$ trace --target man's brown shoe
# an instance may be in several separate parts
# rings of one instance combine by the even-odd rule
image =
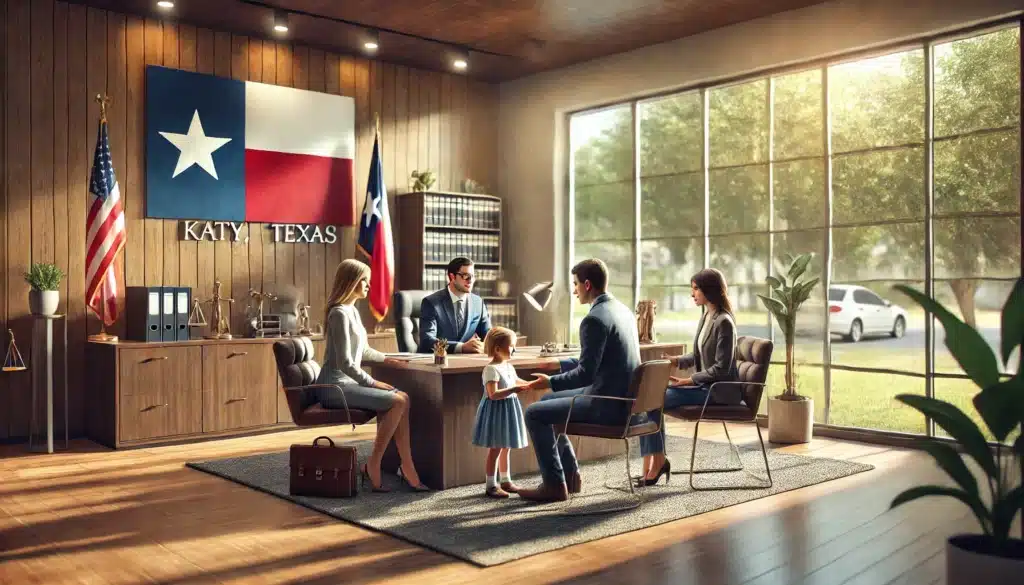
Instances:
[[[581,492],[582,486],[582,482],[581,477],[578,471],[571,474],[566,474],[566,482],[569,493],[573,494],[577,494]]]
[[[529,489],[520,489],[518,492],[519,497],[527,500],[539,502],[550,502],[567,501],[570,497],[565,483],[555,484],[550,484],[546,482],[542,482],[537,488]]]
[[[509,493],[518,493],[520,488],[515,484],[510,481],[508,482],[502,482],[500,485],[501,489]]]

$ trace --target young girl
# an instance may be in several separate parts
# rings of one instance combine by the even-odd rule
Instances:
[[[510,493],[516,493],[518,488],[511,480],[509,469],[510,448],[522,448],[528,445],[523,409],[517,395],[516,385],[527,383],[518,377],[512,364],[508,362],[514,350],[517,338],[512,331],[503,327],[492,327],[484,338],[484,352],[493,359],[485,366],[482,374],[485,392],[479,404],[473,431],[472,444],[488,448],[486,463],[487,485],[485,495],[496,498],[508,498]],[[495,479],[495,467],[500,470],[500,487]]]

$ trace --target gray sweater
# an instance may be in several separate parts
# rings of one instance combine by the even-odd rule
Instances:
[[[386,355],[368,346],[367,335],[359,314],[354,305],[341,305],[330,309],[325,336],[326,346],[323,367],[316,383],[326,383],[372,387],[374,379],[361,368],[362,361],[373,362],[383,362]]]

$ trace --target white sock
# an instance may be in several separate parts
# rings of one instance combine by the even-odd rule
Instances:
[[[503,483],[510,483],[511,481],[511,476],[510,471],[501,472],[499,471],[500,478],[500,482]]]
[[[494,474],[488,474],[486,480],[487,483],[486,486],[489,489],[497,486],[497,482],[496,482]]]

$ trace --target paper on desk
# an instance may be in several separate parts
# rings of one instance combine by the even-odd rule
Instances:
[[[385,353],[385,356],[398,359],[414,360],[419,359],[433,359],[433,354],[426,354],[410,352],[399,352],[397,353]]]

